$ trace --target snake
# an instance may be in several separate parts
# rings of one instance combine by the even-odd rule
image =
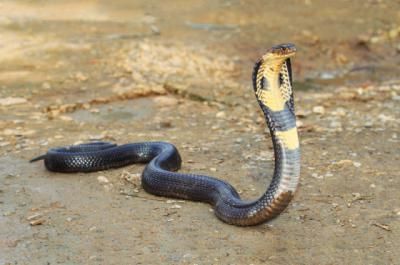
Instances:
[[[76,172],[91,172],[121,167],[134,163],[145,163],[146,165],[141,175],[141,185],[146,192],[154,195],[203,202],[211,205],[216,216],[225,223],[240,226],[249,226],[261,224],[276,217],[285,210],[294,196],[299,182],[300,174],[300,150],[294,104],[291,59],[296,53],[296,45],[289,43],[272,46],[255,64],[252,76],[254,93],[263,113],[272,139],[274,154],[274,168],[272,180],[268,183],[265,192],[256,200],[243,200],[236,189],[226,181],[205,175],[176,172],[181,168],[182,159],[177,149],[173,144],[166,142],[141,142],[119,145],[108,142],[92,142],[68,146],[51,148],[43,155],[34,158],[30,162],[43,160],[48,171],[67,173]]]

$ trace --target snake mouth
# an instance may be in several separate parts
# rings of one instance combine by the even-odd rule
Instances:
[[[281,44],[274,46],[267,51],[267,54],[273,55],[275,57],[284,58],[288,58],[293,56],[296,52],[296,48],[294,44],[288,43],[284,43],[286,44]]]

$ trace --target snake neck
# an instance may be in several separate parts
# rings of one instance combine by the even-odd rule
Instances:
[[[292,198],[299,182],[300,170],[300,152],[298,134],[296,126],[296,119],[294,113],[293,99],[291,79],[290,59],[284,59],[280,61],[270,61],[262,59],[256,64],[253,74],[253,84],[255,93],[260,106],[265,116],[266,122],[270,132],[273,144],[275,161],[273,178],[268,188],[261,198],[255,202],[254,206],[250,208],[245,222],[240,224],[243,225],[256,224],[276,216],[284,210]]]
[[[275,194],[286,191],[294,192],[296,188],[300,169],[300,156],[298,132],[296,125],[296,118],[294,113],[290,59],[275,60],[271,61],[263,60],[260,66],[256,70],[255,93],[266,119],[266,122],[270,132],[274,148],[275,162],[273,182],[278,183],[275,185],[270,185],[269,189],[279,189]]]

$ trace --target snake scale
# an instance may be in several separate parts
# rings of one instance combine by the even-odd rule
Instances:
[[[47,170],[58,172],[89,172],[124,166],[133,163],[147,163],[142,175],[141,180],[144,190],[154,195],[206,202],[211,204],[217,217],[227,223],[240,226],[257,225],[277,216],[285,209],[293,197],[299,181],[300,171],[300,152],[298,135],[296,125],[292,87],[292,74],[290,58],[297,52],[294,44],[280,44],[269,49],[255,65],[253,73],[253,86],[257,100],[263,112],[272,138],[275,160],[273,177],[264,194],[256,200],[250,201],[245,201],[241,199],[238,193],[229,183],[209,176],[175,172],[181,167],[181,157],[175,146],[165,142],[150,142],[132,143],[121,145],[103,142],[97,142],[49,149],[47,153],[31,160],[31,162],[43,159]]]

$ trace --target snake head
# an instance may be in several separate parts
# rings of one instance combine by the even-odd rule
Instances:
[[[275,57],[284,58],[285,59],[293,56],[296,52],[296,46],[293,45],[295,44],[289,43],[282,43],[284,44],[280,44],[273,46],[269,49],[268,50],[264,56],[265,57],[266,56],[271,57],[271,56]]]
[[[274,46],[267,51],[262,58],[263,61],[269,62],[269,65],[273,65],[272,66],[276,65],[278,67],[274,67],[275,70],[279,71],[282,64],[287,59],[295,55],[296,53],[296,47],[291,43],[285,43],[283,44],[279,44]]]
[[[281,44],[274,46],[268,50],[258,63],[256,63],[253,74],[253,85],[257,98],[263,105],[265,107],[273,111],[282,111],[286,103],[290,109],[294,109],[292,97],[292,76],[290,58],[295,55],[296,51],[294,44],[286,43],[288,44]]]

